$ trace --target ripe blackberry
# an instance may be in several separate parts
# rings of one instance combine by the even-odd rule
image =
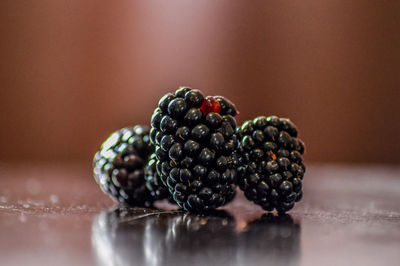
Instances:
[[[206,212],[223,205],[232,199],[232,194],[235,189],[237,158],[235,153],[237,140],[235,132],[236,124],[234,117],[237,113],[235,107],[231,102],[220,96],[210,97],[204,97],[200,91],[186,87],[181,87],[173,94],[167,94],[161,98],[158,105],[153,114],[151,121],[152,128],[150,132],[150,139],[156,147],[155,152],[157,160],[156,168],[161,180],[168,188],[177,204],[182,208],[191,212]]]
[[[237,131],[239,142],[238,154],[240,163],[238,170],[238,183],[247,198],[259,205],[264,209],[268,211],[275,209],[279,212],[285,212],[293,208],[295,203],[299,201],[302,197],[302,181],[305,171],[302,156],[304,152],[304,145],[302,141],[297,138],[297,131],[296,127],[289,119],[279,118],[275,116],[264,117],[260,116],[251,121],[246,121]]]
[[[104,193],[108,194],[113,200],[135,206],[148,206],[155,200],[145,185],[144,172],[144,167],[148,160],[150,154],[154,152],[154,147],[151,143],[148,136],[149,129],[141,126],[136,126],[133,128],[124,128],[113,133],[109,137],[102,145],[100,150],[95,154],[93,164],[93,170],[96,181],[100,186]]]

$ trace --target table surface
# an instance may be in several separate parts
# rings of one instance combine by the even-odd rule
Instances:
[[[286,216],[268,215],[255,205],[246,201],[240,192],[235,201],[213,215],[204,217],[187,214],[176,210],[165,202],[158,204],[157,209],[127,208],[117,206],[101,192],[92,178],[90,164],[53,163],[49,164],[0,164],[0,265],[183,265],[383,265],[400,265],[400,167],[388,166],[358,166],[312,165],[308,167],[304,182],[304,199]]]

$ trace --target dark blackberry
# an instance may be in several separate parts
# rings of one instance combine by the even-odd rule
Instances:
[[[279,212],[285,212],[293,208],[295,203],[301,200],[302,196],[302,181],[305,171],[302,156],[304,152],[304,145],[302,141],[297,138],[297,131],[296,127],[289,119],[279,118],[275,116],[264,117],[260,116],[251,121],[246,121],[237,131],[239,142],[238,154],[240,163],[238,170],[238,183],[247,198],[259,205],[264,209],[268,211],[275,209]]]
[[[161,98],[158,105],[153,114],[151,121],[152,128],[150,134],[150,139],[156,147],[157,171],[163,184],[167,186],[174,199],[179,206],[187,211],[200,213],[209,211],[225,204],[234,198],[236,177],[237,159],[235,152],[237,140],[235,131],[236,125],[235,116],[237,112],[235,107],[231,102],[220,96],[212,97],[204,97],[200,91],[186,87],[181,87],[173,94],[167,94]]]
[[[124,128],[113,133],[109,137],[102,145],[100,150],[95,154],[93,162],[93,170],[96,181],[104,192],[110,196],[113,200],[135,206],[149,206],[155,199],[145,185],[144,172],[144,167],[148,160],[150,154],[154,152],[154,148],[149,139],[148,133],[149,129],[141,126],[136,126],[132,128]]]

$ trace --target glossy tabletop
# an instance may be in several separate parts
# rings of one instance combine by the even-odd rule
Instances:
[[[177,210],[166,202],[161,202],[154,209],[130,208],[116,205],[101,192],[92,178],[90,165],[58,163],[48,164],[0,164],[0,265],[187,265],[364,265],[400,265],[400,168],[385,166],[352,166],[312,165],[308,167],[304,182],[304,199],[287,215],[279,216],[265,213],[257,206],[248,202],[240,192],[232,204],[208,216],[191,215]]]

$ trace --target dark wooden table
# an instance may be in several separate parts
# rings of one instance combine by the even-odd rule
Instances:
[[[377,166],[343,166],[321,165],[309,166],[305,179],[304,199],[286,216],[267,215],[258,207],[246,201],[241,194],[227,208],[207,217],[199,217],[172,210],[172,206],[161,202],[158,209],[129,209],[115,206],[98,188],[91,175],[90,164],[34,164],[0,164],[0,265],[206,265],[400,265],[400,167]]]

